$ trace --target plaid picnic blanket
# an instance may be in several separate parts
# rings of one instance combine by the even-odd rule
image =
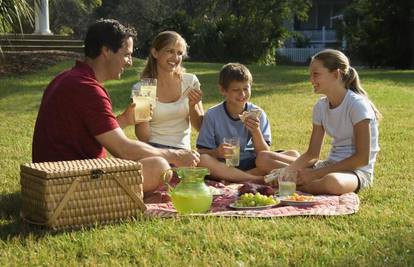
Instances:
[[[260,210],[233,210],[227,206],[232,203],[238,198],[237,191],[231,185],[225,186],[219,183],[212,181],[206,181],[209,186],[219,187],[224,194],[214,197],[211,209],[208,213],[202,214],[190,214],[193,216],[214,216],[237,217],[256,217],[263,218],[289,216],[310,216],[312,215],[323,216],[344,215],[356,213],[359,209],[359,199],[357,194],[353,193],[349,193],[338,196],[326,195],[317,196],[318,201],[315,205],[309,206],[297,206],[279,205],[272,208]],[[164,218],[173,217],[178,215],[167,195],[165,188],[161,188],[156,194],[160,203],[146,203],[147,209],[144,215],[151,217],[160,217]]]

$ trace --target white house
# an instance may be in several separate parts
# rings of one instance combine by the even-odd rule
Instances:
[[[345,49],[346,47],[346,42],[344,38],[339,39],[334,26],[338,23],[342,23],[343,19],[342,11],[350,2],[350,0],[312,0],[312,6],[309,12],[307,21],[302,22],[295,19],[294,21],[286,22],[285,26],[296,35],[285,43],[284,47],[277,49],[277,53],[286,57],[294,62],[305,63],[314,54],[325,48],[331,47]]]

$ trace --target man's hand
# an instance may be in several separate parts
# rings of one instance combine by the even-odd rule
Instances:
[[[118,124],[119,124],[121,128],[124,128],[130,125],[135,125],[135,120],[134,115],[135,117],[135,103],[131,102],[124,111],[123,113],[118,116],[117,117]]]
[[[175,159],[173,163],[178,167],[186,166],[193,167],[197,166],[200,161],[200,155],[197,151],[181,149],[180,150],[176,150],[174,151],[175,155]]]

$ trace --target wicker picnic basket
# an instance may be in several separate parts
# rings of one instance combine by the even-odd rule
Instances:
[[[114,158],[95,159],[68,161],[21,164],[21,181],[22,208],[21,213],[23,219],[31,223],[42,225],[53,229],[74,228],[101,223],[109,223],[122,219],[136,216],[139,211],[145,211],[146,207],[143,201],[143,182],[140,163],[133,161]]]

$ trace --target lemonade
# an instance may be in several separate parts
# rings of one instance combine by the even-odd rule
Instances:
[[[151,100],[151,104],[153,107],[154,109],[156,102],[156,85],[142,85],[140,91],[140,95],[143,96],[149,97]]]
[[[235,167],[239,165],[240,161],[240,146],[234,146],[233,149],[233,154],[226,156],[229,156],[229,158],[226,158],[226,165],[231,167]]]
[[[133,96],[133,101],[135,104],[135,121],[137,122],[148,121],[151,119],[150,114],[150,109],[151,99],[148,97],[138,96],[134,95],[136,96]]]
[[[232,154],[225,154],[224,156],[226,161],[226,165],[230,167],[235,167],[239,166],[240,162],[240,141],[239,137],[229,137],[231,138],[224,137],[223,139],[223,143],[228,145],[231,146]]]
[[[279,196],[288,196],[293,195],[296,191],[296,183],[291,181],[279,181]]]
[[[212,201],[212,195],[210,194],[195,193],[185,192],[175,192],[172,197],[172,202],[175,209],[180,213],[202,213],[207,212],[210,208]]]

